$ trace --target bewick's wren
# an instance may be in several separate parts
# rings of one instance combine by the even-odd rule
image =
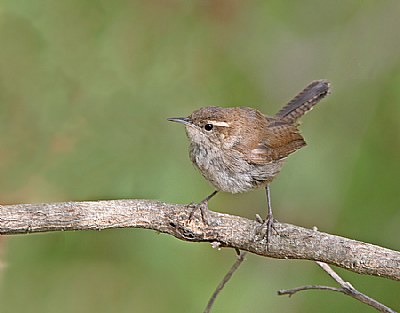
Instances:
[[[299,133],[297,120],[329,93],[330,83],[324,80],[318,80],[311,83],[276,114],[272,116],[267,116],[255,109],[244,107],[223,108],[219,107],[207,107],[196,110],[190,116],[181,118],[171,118],[167,120],[181,123],[185,125],[187,135],[190,141],[190,158],[206,179],[214,185],[217,190],[202,201],[199,206],[204,222],[207,208],[208,200],[219,191],[238,193],[261,187],[266,187],[268,204],[268,214],[264,224],[267,228],[267,237],[270,233],[273,221],[269,190],[269,184],[279,173],[287,156],[307,144]],[[190,217],[194,214],[194,209]]]

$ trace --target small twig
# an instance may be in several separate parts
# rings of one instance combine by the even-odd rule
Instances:
[[[338,292],[345,294],[359,301],[372,307],[381,312],[390,313],[397,313],[395,311],[372,298],[371,298],[355,289],[349,282],[345,282],[328,264],[321,262],[315,261],[319,266],[341,286],[341,288],[337,288],[333,287],[316,285],[309,285],[286,290],[279,290],[277,295],[286,295],[291,296],[299,291],[308,290],[326,290]]]
[[[391,309],[372,298],[371,298],[355,289],[349,282],[345,282],[328,264],[321,262],[315,262],[336,281],[342,288],[344,293],[356,299],[365,304],[369,305],[374,308],[381,312],[396,313],[395,311]]]
[[[219,293],[221,292],[225,285],[231,278],[234,273],[245,259],[247,252],[242,252],[238,254],[236,262],[233,265],[221,281],[212,295],[204,311],[204,313],[209,313]]]
[[[351,286],[350,284],[345,282],[329,265],[323,262],[316,261],[315,263],[319,266],[340,285],[344,288],[345,284],[347,287],[347,284]]]
[[[318,285],[305,285],[307,286],[303,286],[291,289],[283,290],[285,289],[277,291],[278,295],[287,295],[290,297],[296,293],[300,291],[307,290],[326,290],[339,292],[344,293],[343,289],[341,288],[337,288],[328,286]]]

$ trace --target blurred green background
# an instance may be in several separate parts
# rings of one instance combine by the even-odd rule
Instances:
[[[303,119],[302,131],[309,145],[289,158],[281,174],[271,186],[275,216],[278,220],[337,234],[400,250],[400,202],[398,178],[400,171],[400,1],[247,1],[185,0],[127,1],[84,0],[36,1],[0,0],[0,204],[131,198],[144,198],[181,203],[202,200],[212,189],[191,164],[187,154],[188,143],[182,126],[166,122],[167,117],[188,115],[195,109],[206,105],[251,106],[271,115],[313,79],[327,78],[333,83],[333,93]],[[207,244],[187,243],[146,230],[124,229],[99,232],[75,232],[1,237],[0,312],[202,312],[213,290],[235,259],[234,250],[216,251]],[[340,294],[317,291],[305,292],[289,298],[276,296],[276,290],[307,284],[335,284],[314,263],[305,261],[267,259],[251,255],[218,298],[213,312],[376,312],[370,308]],[[260,190],[240,195],[220,194],[210,204],[211,209],[252,218],[258,213],[266,214],[264,192]],[[386,279],[363,276],[339,270],[355,287],[389,306],[399,309],[400,284]]]

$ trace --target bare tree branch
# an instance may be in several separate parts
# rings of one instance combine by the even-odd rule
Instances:
[[[340,292],[374,308],[379,311],[385,313],[397,313],[395,311],[372,298],[371,298],[355,289],[349,282],[345,282],[328,264],[321,262],[315,262],[330,276],[342,287],[338,288],[333,287],[316,285],[309,285],[295,288],[287,290],[279,290],[277,295],[289,295],[289,297],[296,293],[300,291],[309,290],[324,290]]]
[[[274,226],[275,230],[269,241],[268,247],[265,239],[258,236],[258,222],[235,216],[213,212],[209,212],[209,225],[204,225],[197,214],[190,223],[186,222],[191,210],[187,205],[170,204],[148,200],[109,200],[111,201],[70,202],[43,204],[28,204],[6,205],[0,206],[0,235],[53,231],[82,230],[101,230],[109,228],[146,228],[169,234],[183,240],[199,242],[218,242],[223,247],[230,247],[251,252],[262,256],[285,259],[304,259],[328,263],[362,274],[380,276],[395,280],[400,280],[400,253],[386,248],[288,224],[276,222]]]
[[[237,259],[230,269],[219,284],[216,289],[213,293],[209,301],[205,310],[204,309],[204,313],[208,313],[211,312],[212,307],[218,295],[222,290],[227,282],[231,279],[232,275],[236,272],[243,261],[245,260],[245,256],[247,255],[247,252],[239,252],[238,256],[237,254]]]

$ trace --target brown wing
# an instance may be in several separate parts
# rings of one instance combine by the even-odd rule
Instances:
[[[304,140],[296,126],[288,124],[281,124],[279,125],[265,127],[260,134],[257,141],[253,141],[248,147],[252,147],[246,151],[248,151],[247,156],[248,161],[252,163],[261,165],[285,158],[285,157],[306,145]]]

